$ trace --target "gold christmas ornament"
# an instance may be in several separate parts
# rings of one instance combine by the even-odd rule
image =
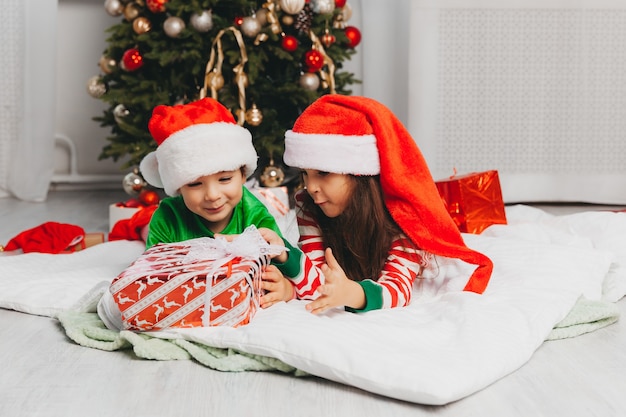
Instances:
[[[163,29],[167,36],[174,38],[178,37],[185,28],[185,22],[181,18],[174,16],[169,16],[163,23]]]
[[[246,111],[246,123],[247,123],[252,126],[258,126],[262,123],[263,117],[261,110],[259,110],[257,106],[253,103],[251,108],[250,109]]]
[[[262,27],[263,26],[266,24],[267,24],[267,9],[263,8],[257,10],[254,14]]]
[[[122,183],[124,191],[128,194],[132,196],[137,195],[148,185],[143,178],[139,173],[139,171],[136,167],[132,172],[129,173],[123,178]]]
[[[107,13],[112,16],[116,17],[121,15],[124,13],[125,5],[119,0],[105,0],[104,7]]]
[[[352,9],[349,3],[346,3],[341,9],[340,13],[336,14],[335,18],[333,22],[333,28],[338,29],[345,29],[345,24],[352,16]]]
[[[127,21],[131,22],[136,18],[138,17],[141,11],[141,9],[139,5],[133,2],[126,4],[124,8],[124,13],[123,11],[124,16]]]
[[[264,168],[263,172],[260,177],[260,181],[263,186],[268,187],[278,187],[283,183],[285,174],[281,168],[274,165],[274,160],[270,159],[269,165]]]
[[[299,13],[304,7],[306,2],[305,0],[279,0],[280,9],[287,13],[291,15],[295,15]]]
[[[225,82],[222,73],[215,70],[214,70],[212,71],[206,75],[206,83],[210,86],[211,90],[219,90],[223,87]]]
[[[281,17],[281,21],[284,25],[288,26],[290,26],[294,23],[294,19],[293,16],[289,15],[283,15],[282,19]]]
[[[136,18],[133,21],[133,29],[136,34],[140,35],[146,33],[150,31],[152,27],[152,25],[149,19],[141,16]]]
[[[88,80],[87,85],[87,90],[90,96],[94,98],[99,98],[106,93],[107,89],[106,85],[102,81],[100,76],[93,76]]]
[[[341,11],[341,15],[343,19],[344,22],[346,22],[350,20],[352,16],[352,9],[349,3],[347,3],[342,7]]]
[[[108,74],[110,74],[114,70],[117,65],[117,62],[113,59],[109,57],[102,55],[99,61],[99,66],[103,73]]]
[[[207,32],[213,28],[213,19],[211,10],[205,10],[200,13],[193,13],[190,18],[190,22],[193,28],[197,31],[202,33]]]

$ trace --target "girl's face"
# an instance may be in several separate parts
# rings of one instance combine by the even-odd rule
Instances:
[[[180,188],[180,192],[186,205],[189,210],[205,219],[210,223],[209,227],[212,232],[219,233],[228,225],[235,207],[241,200],[243,192],[242,187],[245,182],[244,176],[240,169],[230,171],[225,171],[201,177],[195,181],[185,185]]]
[[[308,193],[327,217],[333,218],[339,216],[346,208],[356,185],[354,178],[350,175],[333,173],[308,169],[302,171],[304,184]]]

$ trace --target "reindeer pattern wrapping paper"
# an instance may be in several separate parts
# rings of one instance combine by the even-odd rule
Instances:
[[[198,238],[176,243],[158,244],[147,250],[112,282],[110,291],[122,315],[122,322],[125,329],[138,331],[157,330],[180,327],[221,326],[237,327],[249,323],[259,306],[261,273],[270,261],[270,256],[285,248],[277,248],[267,244],[252,225],[230,243],[224,238]]]

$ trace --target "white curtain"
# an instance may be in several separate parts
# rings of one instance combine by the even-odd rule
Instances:
[[[3,29],[3,42],[10,59],[1,66],[3,88],[2,103],[7,115],[0,120],[1,125],[0,148],[2,155],[0,170],[0,195],[5,196],[11,195],[23,200],[34,201],[42,201],[46,199],[54,167],[53,156],[55,123],[56,47],[56,24],[57,0],[4,0],[2,17]]]

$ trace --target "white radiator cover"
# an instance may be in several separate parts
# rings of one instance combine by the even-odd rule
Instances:
[[[597,2],[576,2],[577,8],[564,8],[568,2],[537,2],[522,8],[509,1],[491,2],[461,1],[437,2],[417,1],[413,4],[410,55],[410,90],[408,127],[424,154],[436,180],[458,173],[495,169],[499,171],[505,202],[555,201],[626,204],[626,2]]]

